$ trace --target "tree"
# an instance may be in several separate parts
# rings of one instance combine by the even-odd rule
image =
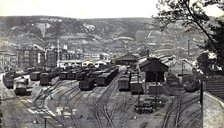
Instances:
[[[200,32],[204,33],[207,38],[205,41],[205,45],[199,47],[205,50],[207,50],[216,54],[217,55],[216,60],[213,59],[211,63],[216,64],[214,65],[221,67],[224,71],[224,43],[223,45],[224,38],[222,34],[224,31],[224,21],[219,19],[217,19],[213,20],[213,19],[206,15],[204,8],[208,6],[214,5],[223,10],[224,12],[224,0],[159,0],[159,3],[157,7],[158,7],[159,11],[158,17],[156,17],[161,23],[162,24],[161,28],[162,30],[166,28],[169,24],[174,23],[179,23],[185,27],[189,27],[194,28]],[[205,55],[201,54],[199,60]],[[204,61],[199,61],[200,64]]]

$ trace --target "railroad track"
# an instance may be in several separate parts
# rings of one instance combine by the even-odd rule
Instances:
[[[115,112],[115,110],[111,109],[113,110],[109,112],[108,107],[107,107],[109,99],[112,93],[113,92],[114,92],[117,87],[117,82],[118,78],[122,75],[123,71],[121,71],[111,82],[101,96],[97,99],[96,103],[96,107],[97,113],[96,113],[97,115],[98,113],[99,117],[101,112],[107,120],[106,126],[111,126],[112,128],[116,127],[115,126],[113,122],[113,116]],[[114,108],[116,108],[117,104],[116,103]],[[103,126],[102,122],[101,125]],[[99,119],[101,119],[100,117]],[[100,126],[99,128],[101,128]]]
[[[179,113],[182,102],[183,95],[184,93],[180,91],[182,90],[173,87],[173,88],[170,87],[169,89],[166,85],[167,92],[168,90],[167,94],[175,96],[176,97],[170,100],[172,100],[169,106],[169,108],[165,116],[162,126],[162,128],[166,128],[175,127],[178,122],[179,119],[178,118]],[[170,116],[174,115],[175,117],[173,118]],[[170,91],[171,90],[173,91]]]
[[[116,126],[124,127],[125,123],[126,116],[128,116],[128,112],[131,107],[134,106],[137,101],[137,98],[133,98],[133,95],[130,95],[130,92],[119,92],[119,96],[117,98],[113,109],[111,110],[113,111],[111,116],[111,120],[118,120],[119,122],[118,121]],[[120,113],[117,113],[118,114],[116,118],[116,111]],[[109,125],[106,126],[109,127]],[[120,105],[119,103],[120,100]]]
[[[188,95],[192,95],[190,94],[186,95],[184,96],[185,92],[184,94],[182,94],[174,99],[172,99],[172,101],[170,105],[170,109],[171,107],[170,111],[169,109],[166,115],[164,120],[163,125],[162,127],[164,128],[169,127],[167,128],[172,127],[178,128],[178,127],[182,128],[181,123],[183,123],[185,119],[183,118],[186,117],[183,113],[185,111],[192,105],[198,102],[199,98],[200,97],[195,97],[189,100],[183,102],[184,97],[188,96]],[[174,117],[172,117],[170,116],[174,115]],[[189,115],[188,118],[190,117]],[[174,113],[176,114],[173,114]]]
[[[192,128],[193,123],[195,123],[195,121],[196,121],[201,117],[201,113],[198,114],[190,121],[186,127],[187,128]],[[197,125],[196,127],[198,127]]]
[[[180,127],[184,127],[185,126],[182,126],[187,124],[186,128],[187,127],[190,127],[188,126],[191,122],[192,117],[196,116],[196,117],[201,114],[201,108],[200,108],[198,109],[197,109],[194,111],[186,115],[185,114],[185,118],[184,116],[183,118],[179,120],[178,125],[177,123],[178,127],[182,128]],[[180,125],[181,123],[182,125]]]
[[[97,106],[97,101],[96,103],[98,95],[101,95],[102,92],[105,91],[106,88],[101,87],[97,87],[95,88],[89,93],[88,94],[86,98],[85,103],[89,110],[92,115],[96,118],[98,127],[101,128],[102,128],[102,121],[101,123],[99,112]],[[92,100],[91,97],[92,96],[95,94],[99,94],[95,97],[92,97]]]
[[[70,93],[66,93],[69,95],[66,95],[65,99],[65,103],[60,105],[63,105],[62,114],[63,112],[62,118],[64,121],[65,123],[66,121],[64,117],[65,116],[69,116],[72,120],[72,121],[68,123],[70,127],[71,126],[75,126],[77,128],[77,126],[75,118],[73,115],[73,110],[71,109],[75,106],[70,106],[69,104],[72,99],[75,98],[78,100],[84,93],[80,91],[79,91],[75,93],[74,89],[78,89],[74,87],[75,88],[69,89],[71,90]],[[67,111],[68,110],[70,114],[68,115],[64,115],[66,109],[67,107]],[[76,93],[73,95],[71,94]]]
[[[71,83],[71,82],[66,83],[62,84],[61,85],[62,81],[56,81],[54,85],[55,86],[51,86],[44,91],[42,90],[36,98],[33,103],[34,103],[33,106],[38,109],[35,110],[41,110],[42,113],[43,111],[43,113],[48,115],[50,117],[55,121],[59,123],[61,126],[66,128],[67,127],[67,123],[66,125],[63,121],[61,121],[56,117],[47,111],[43,108],[45,101],[47,98],[47,97],[51,96],[52,93],[61,87],[62,87]],[[37,100],[41,100],[40,101],[42,105],[42,107],[39,107],[39,105],[37,105]],[[43,114],[40,114],[40,116],[43,116]],[[47,106],[46,104],[45,106]]]
[[[192,112],[190,111],[190,114],[186,116],[187,113],[189,113],[189,111],[186,110],[190,109],[190,107],[194,107],[195,105],[198,105],[198,102],[200,98],[199,97],[195,97],[185,102],[184,102],[184,104],[182,105],[181,110],[179,112],[177,116],[178,116],[178,120],[176,121],[176,126],[178,128],[179,126],[180,128],[183,127],[183,126],[187,122],[187,120],[191,119],[194,114],[197,114],[199,112],[199,113],[201,112],[200,110],[201,110],[201,106],[199,106],[199,109],[197,109],[196,110]],[[185,111],[187,111],[187,113],[184,113]],[[190,115],[190,116],[189,116]]]
[[[14,97],[14,99],[23,105],[26,109],[30,109],[30,106],[26,103],[28,102],[24,102],[29,100],[23,97],[19,97],[15,95],[12,91],[6,88],[5,88],[9,94],[10,95],[13,97]],[[55,127],[56,126],[52,123],[48,121],[47,122],[51,127]],[[36,113],[39,114],[42,119],[46,118],[45,117],[45,115],[40,113]],[[42,110],[45,114],[52,117],[52,115],[51,114],[47,112]],[[34,115],[31,116],[35,118],[33,120],[37,117]],[[14,105],[10,105],[9,108],[10,110],[11,106],[15,106]],[[38,109],[36,108],[35,108],[36,110]],[[20,117],[22,117],[21,115]]]
[[[64,108],[65,110],[66,105],[64,105],[64,103],[60,102],[65,100],[66,102],[67,100],[68,95],[71,94],[72,92],[73,94],[74,89],[77,89],[77,85],[75,86],[71,88],[70,88],[60,95],[57,100],[58,101],[57,104],[58,108],[60,106],[62,106],[62,113],[64,113]],[[61,119],[64,125],[65,123],[68,127],[70,125],[68,124],[67,124],[63,114],[61,115],[60,116]],[[57,93],[61,91],[61,89],[57,89],[60,91],[55,91],[55,93]],[[71,81],[70,83],[69,81],[69,84],[74,82],[75,81]],[[75,83],[77,82],[76,80]],[[68,94],[67,96],[66,94]]]
[[[47,88],[47,89],[43,91],[43,89],[42,89],[33,101],[34,105],[39,108],[40,108],[39,106],[43,107],[44,105],[45,100],[49,97],[52,98],[51,95],[53,95],[53,93],[58,91],[61,88],[67,85],[71,84],[71,81],[67,82],[68,83],[63,83],[63,81],[57,81],[53,84],[54,85]],[[40,105],[37,105],[37,101],[39,100],[40,101]]]
[[[76,92],[77,88],[78,90],[78,85],[74,85],[76,86],[72,86],[72,88],[70,88],[61,94],[59,94],[60,96],[58,98],[58,105],[56,106],[61,106],[66,107],[68,104],[70,100],[69,96],[70,98],[70,94],[71,95]],[[76,80],[74,84],[78,83],[77,82]],[[65,103],[62,103],[63,100]],[[61,89],[60,91],[62,91]],[[73,82],[72,83],[73,85]]]
[[[77,106],[76,105],[80,102],[81,97],[87,92],[79,91],[79,93],[74,95],[71,97],[70,97],[68,101],[69,101],[67,104],[71,114],[70,116],[72,120],[71,124],[77,128],[79,128],[78,125],[76,118],[73,112],[73,108]],[[75,104],[68,104],[71,103],[70,100],[71,102],[74,98],[75,102],[72,102],[73,103]],[[81,119],[81,114],[80,117]]]
[[[13,106],[11,102],[10,105],[7,101],[5,102],[7,109],[8,107],[9,113],[10,113],[12,122],[11,123],[7,123],[7,125],[8,127],[19,128],[19,123],[13,113],[13,109],[14,110],[16,109],[11,107],[15,106],[14,105]],[[8,95],[7,94],[5,90],[3,90],[3,94],[2,94],[4,97]]]

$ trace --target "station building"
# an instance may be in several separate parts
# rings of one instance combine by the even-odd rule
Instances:
[[[120,57],[115,59],[115,64],[118,65],[125,65],[136,66],[136,65],[138,61],[139,57],[130,53],[128,53]]]

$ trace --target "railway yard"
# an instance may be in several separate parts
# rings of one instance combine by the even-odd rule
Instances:
[[[200,91],[186,92],[183,87],[167,85],[164,81],[162,84],[163,94],[158,95],[158,106],[156,111],[154,107],[154,96],[148,94],[134,95],[129,91],[121,91],[118,82],[126,70],[126,66],[120,66],[118,71],[117,67],[111,69],[108,74],[98,76],[99,80],[95,80],[94,86],[92,86],[91,82],[88,78],[88,88],[82,87],[81,82],[85,81],[76,79],[72,80],[62,79],[63,76],[55,75],[52,79],[49,85],[41,85],[39,81],[31,81],[29,73],[23,77],[29,79],[29,83],[25,95],[16,95],[13,89],[9,89],[4,85],[2,79],[0,84],[1,92],[1,97],[2,101],[0,106],[3,115],[2,120],[2,127],[9,128],[45,128],[43,127],[52,128],[118,128],[191,128],[202,127],[202,123],[201,106],[199,102],[200,98]],[[137,112],[136,106],[144,102],[149,102],[150,107],[146,107],[140,111],[142,113]],[[99,86],[102,79],[105,80],[103,85]],[[0,77],[3,78],[4,73],[2,73]],[[142,81],[141,77],[138,81]],[[83,88],[87,90],[82,91]],[[97,82],[98,86],[95,86]]]

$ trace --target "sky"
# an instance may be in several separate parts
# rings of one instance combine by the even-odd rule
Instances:
[[[123,17],[121,18],[128,17],[145,17],[147,18],[157,14],[158,10],[157,11],[156,5],[158,0],[0,0],[0,16],[23,16],[42,15],[57,16],[77,18],[118,18]],[[217,10],[216,11],[213,7],[209,7],[211,8],[207,11],[209,15],[221,15],[224,13]]]

